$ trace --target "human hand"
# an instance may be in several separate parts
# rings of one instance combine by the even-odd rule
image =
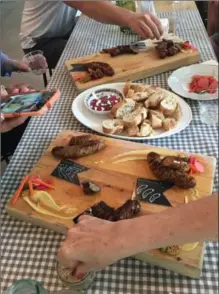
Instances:
[[[1,88],[0,95],[1,101],[5,101],[5,103],[8,99],[9,95],[12,95],[24,93],[34,92],[35,90],[30,87],[29,85],[21,84],[11,84],[7,89],[7,91],[2,85]],[[6,118],[5,118],[3,114],[1,114],[1,133],[3,133],[7,132],[20,125],[24,123],[27,118],[27,117]]]
[[[31,71],[31,70],[27,63],[24,63],[26,62],[16,60],[8,59],[7,61],[6,59],[4,66],[6,71],[9,72],[27,72]]]
[[[35,92],[35,90],[29,85],[22,83],[18,83],[20,84],[11,84],[6,90],[4,86],[1,86],[0,97],[2,102],[3,101],[7,101],[7,100],[10,95],[25,94],[33,92]]]
[[[138,34],[144,39],[152,39],[157,38],[155,39],[160,39],[163,33],[163,31],[162,26],[160,21],[156,16],[149,12],[148,12],[144,14],[142,13],[133,13],[129,19],[128,20],[128,25],[132,30],[133,31]]]
[[[35,89],[34,89],[29,85],[22,83],[18,83],[20,84],[12,84],[8,86],[10,87],[7,87],[7,89],[8,95],[25,94],[33,92],[35,92]]]
[[[122,258],[131,255],[128,250],[130,246],[124,240],[126,230],[123,228],[127,221],[117,222],[111,222],[89,216],[83,216],[79,218],[79,223],[69,230],[66,239],[59,250],[57,258],[59,262],[69,268],[76,269],[76,277],[81,278],[88,272],[100,270]]]
[[[5,119],[3,114],[1,112],[1,121],[0,119],[1,125],[0,123],[1,129],[1,133],[3,133],[7,132],[24,123],[27,118],[28,117],[23,117],[9,118]]]

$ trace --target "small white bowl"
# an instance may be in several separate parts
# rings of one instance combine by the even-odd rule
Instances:
[[[92,112],[98,114],[105,114],[109,113],[113,106],[123,100],[124,98],[123,94],[119,91],[115,89],[105,88],[103,89],[91,92],[88,96],[85,97],[84,102],[85,106]],[[118,102],[113,102],[118,99]],[[107,101],[102,101],[105,100]]]

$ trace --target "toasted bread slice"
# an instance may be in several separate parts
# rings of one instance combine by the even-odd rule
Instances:
[[[129,89],[126,96],[125,97],[129,99],[133,99],[135,97],[135,93],[133,89]]]
[[[147,111],[144,107],[137,109],[131,113],[127,114],[128,115],[123,116],[123,120],[125,127],[129,128],[127,127],[138,126],[145,118],[146,120],[147,115]]]
[[[169,96],[161,101],[160,106],[160,110],[163,112],[164,116],[168,116],[172,115],[175,111],[177,107],[177,102],[175,97],[173,96],[175,95],[169,95]]]
[[[181,109],[179,104],[177,104],[177,106],[175,110],[171,115],[170,117],[176,119],[174,120],[179,121],[180,117],[181,119],[182,112],[181,114]]]
[[[125,83],[125,85],[123,89],[123,93],[126,98],[128,93],[128,92],[131,88],[131,82],[129,81]]]
[[[149,110],[149,117],[151,117],[153,115],[157,117],[158,118],[163,121],[165,118],[162,112],[158,110]]]
[[[152,114],[150,119],[151,121],[151,125],[153,129],[157,129],[162,127],[163,123],[163,120],[162,120],[156,116]]]
[[[149,119],[145,119],[142,123],[149,124],[151,127],[152,124],[150,120]]]
[[[122,132],[124,128],[124,124],[122,120],[118,119],[106,119],[108,120],[104,120],[102,123],[103,132],[107,134],[118,134]]]
[[[110,112],[110,117],[112,117],[118,119],[122,119],[124,115],[131,113],[135,108],[136,102],[131,99],[124,99],[124,100],[120,102],[113,107]]]
[[[175,127],[177,123],[175,119],[171,118],[166,118],[163,122],[163,128],[167,131],[171,130],[171,129],[175,128]]]
[[[153,131],[153,128],[149,125],[151,124],[147,124],[146,122],[143,122],[140,128],[140,131],[138,135],[140,137],[146,137],[150,136]]]
[[[133,100],[138,102],[143,101],[144,101],[149,97],[149,93],[147,92],[137,92],[136,94],[135,92],[132,98]]]
[[[129,137],[134,137],[138,136],[139,132],[139,127],[134,125],[135,126],[128,127],[127,129],[127,133]]]
[[[157,108],[163,99],[164,99],[168,97],[168,92],[162,89],[161,89],[157,91],[151,95],[149,97],[145,102],[146,109],[147,108]]]

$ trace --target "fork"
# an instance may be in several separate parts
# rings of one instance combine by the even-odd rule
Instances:
[[[145,51],[143,50],[147,49],[146,41],[140,41],[130,44],[130,48],[134,51],[138,52],[141,51]]]

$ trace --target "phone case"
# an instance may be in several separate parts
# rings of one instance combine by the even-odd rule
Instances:
[[[7,118],[13,118],[22,116],[23,117],[27,117],[40,116],[44,114],[50,109],[51,109],[53,105],[60,97],[61,92],[60,94],[59,88],[51,91],[55,91],[54,95],[48,100],[40,110],[31,112],[17,113],[10,113],[4,114],[4,117]],[[49,92],[45,90],[41,92]]]

